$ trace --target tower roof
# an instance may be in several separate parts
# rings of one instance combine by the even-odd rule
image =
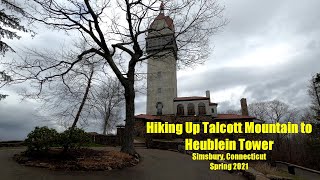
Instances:
[[[150,27],[151,28],[156,30],[159,28],[154,28],[157,23],[158,25],[159,21],[164,21],[166,23],[165,26],[166,28],[167,26],[170,30],[174,31],[174,27],[173,20],[168,16],[163,15],[165,14],[160,13],[151,24]]]
[[[152,30],[161,30],[165,28],[169,28],[173,33],[174,31],[174,26],[173,21],[169,16],[165,16],[164,11],[164,4],[162,1],[159,8],[160,12],[159,15],[155,18],[153,22],[151,23],[149,28]]]

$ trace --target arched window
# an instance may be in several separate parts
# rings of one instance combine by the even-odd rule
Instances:
[[[157,111],[157,115],[162,115],[163,104],[161,102],[157,102],[156,107]]]
[[[181,104],[180,103],[177,107],[177,115],[184,115],[184,106]]]
[[[198,104],[198,109],[199,115],[205,115],[206,113],[206,108],[204,103],[202,102]]]
[[[195,115],[195,107],[193,103],[189,103],[187,107],[188,111],[188,115]]]

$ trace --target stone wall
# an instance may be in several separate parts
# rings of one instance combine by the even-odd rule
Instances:
[[[93,143],[104,145],[111,146],[116,146],[120,144],[119,139],[117,135],[91,135],[91,139]]]
[[[145,137],[146,128],[145,123],[143,120],[136,120],[135,123],[134,128],[135,126],[134,136],[143,137]]]

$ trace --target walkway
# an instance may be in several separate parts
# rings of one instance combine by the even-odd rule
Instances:
[[[45,169],[26,167],[18,164],[12,160],[12,156],[24,150],[20,148],[14,149],[4,148],[0,148],[0,172],[1,176],[0,179],[8,180],[13,179],[52,180],[56,179],[63,180],[73,179],[82,180],[86,179],[93,180],[99,179],[136,180],[168,180],[172,179],[191,180],[195,179],[200,180],[241,180],[246,178],[239,175],[236,175],[221,171],[209,171],[209,161],[193,161],[190,156],[174,152],[154,149],[137,148],[137,151],[142,155],[143,159],[137,166],[120,170],[115,170],[103,172],[74,172],[52,171]]]

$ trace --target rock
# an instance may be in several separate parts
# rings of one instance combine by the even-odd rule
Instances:
[[[108,170],[112,170],[112,168],[111,167],[107,167]]]

